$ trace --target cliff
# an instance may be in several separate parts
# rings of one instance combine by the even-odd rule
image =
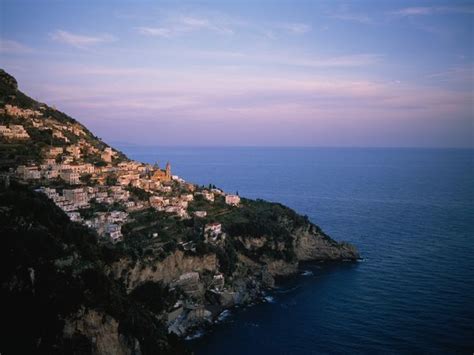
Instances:
[[[20,92],[15,78],[0,70],[0,125],[5,133],[11,127],[26,133],[16,136],[3,136],[0,145],[0,230],[2,237],[1,257],[7,267],[1,269],[2,322],[6,331],[0,353],[180,354],[188,352],[180,339],[197,329],[211,324],[224,309],[237,305],[258,302],[275,284],[277,278],[297,273],[300,262],[317,262],[355,260],[360,256],[354,246],[334,241],[307,218],[280,204],[232,196],[230,204],[224,191],[190,184],[181,179],[159,182],[151,180],[157,170],[149,165],[134,162],[96,137],[83,125],[60,111],[32,99]],[[53,174],[55,169],[78,170],[88,168],[75,183]],[[110,239],[118,229],[123,234],[120,238]],[[60,154],[51,158],[51,151],[59,148]],[[78,206],[76,196],[84,200]],[[134,175],[134,181],[125,180]]]

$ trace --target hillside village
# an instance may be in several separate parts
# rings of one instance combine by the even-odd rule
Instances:
[[[196,198],[213,203],[217,197],[224,198],[226,205],[239,206],[240,196],[225,193],[217,188],[206,189],[187,182],[176,175],[172,175],[170,162],[163,170],[158,167],[126,159],[117,151],[109,147],[98,147],[86,139],[87,134],[78,123],[61,123],[43,114],[45,107],[41,107],[37,110],[25,109],[7,104],[0,112],[1,121],[5,124],[0,125],[0,133],[2,140],[12,143],[23,143],[31,138],[28,132],[34,130],[50,132],[52,136],[61,145],[47,145],[41,151],[40,161],[20,165],[8,173],[10,177],[37,186],[37,190],[42,192],[67,214],[72,221],[81,223],[97,231],[98,235],[114,242],[120,241],[123,236],[121,228],[130,218],[130,213],[146,210],[152,208],[157,211],[166,213],[181,219],[202,218],[207,216],[207,210],[189,210],[189,204]],[[220,227],[212,223],[205,226],[203,237],[207,240],[215,240],[222,232]],[[212,234],[214,238],[207,238],[207,234]]]

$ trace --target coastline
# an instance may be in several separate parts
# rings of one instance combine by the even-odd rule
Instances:
[[[340,268],[342,263],[356,265],[364,260],[361,256],[355,260],[347,259],[343,261],[321,261],[317,262],[313,261],[308,261],[300,263],[296,272],[288,275],[275,277],[275,283],[273,287],[268,287],[251,299],[246,302],[234,305],[230,307],[224,307],[214,312],[211,322],[204,322],[194,327],[188,329],[185,334],[179,336],[184,340],[188,342],[192,342],[202,337],[210,334],[215,330],[223,323],[230,318],[237,315],[240,311],[255,307],[264,304],[274,304],[278,301],[274,299],[280,294],[289,293],[302,286],[305,278],[314,277],[317,272],[322,271],[328,272],[332,266]],[[314,278],[314,282],[319,282]]]

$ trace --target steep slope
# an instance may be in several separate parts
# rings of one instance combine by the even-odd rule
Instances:
[[[43,195],[32,191],[26,187],[14,183],[7,189],[0,189],[1,258],[4,266],[0,271],[1,289],[1,320],[4,330],[0,347],[2,353],[9,354],[55,353],[59,354],[70,353],[131,354],[138,343],[142,353],[172,353],[183,352],[176,339],[167,335],[165,324],[158,317],[160,310],[151,308],[131,294],[126,293],[121,283],[108,276],[104,271],[110,251],[107,246],[100,245],[95,234],[86,228],[70,221],[65,214]],[[162,302],[164,306],[173,300],[174,295],[165,288],[153,290],[157,296],[166,296],[168,301]]]
[[[6,169],[10,167],[31,162],[39,162],[42,158],[42,151],[49,147],[64,147],[75,144],[82,140],[91,147],[91,151],[85,160],[93,163],[100,161],[100,156],[94,153],[94,147],[98,151],[102,151],[109,146],[94,135],[84,126],[71,117],[43,103],[37,102],[18,90],[17,80],[0,68],[0,125],[22,125],[31,139],[20,140],[10,139],[6,145],[5,137],[0,138],[0,169]],[[124,155],[117,151],[119,155],[118,160],[126,159]],[[67,129],[62,128],[66,125]]]

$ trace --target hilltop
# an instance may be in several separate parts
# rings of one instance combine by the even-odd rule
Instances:
[[[9,266],[2,271],[3,322],[10,330],[0,352],[51,353],[150,354],[187,352],[179,339],[214,321],[225,308],[260,301],[266,291],[274,287],[276,278],[296,274],[300,262],[357,260],[359,252],[351,245],[334,241],[307,218],[280,204],[248,199],[226,192],[214,186],[199,186],[173,174],[170,163],[164,168],[131,160],[122,153],[102,141],[76,120],[52,107],[34,100],[21,92],[14,77],[0,70],[0,166],[2,182],[0,193],[0,219],[3,238],[2,257]]]

